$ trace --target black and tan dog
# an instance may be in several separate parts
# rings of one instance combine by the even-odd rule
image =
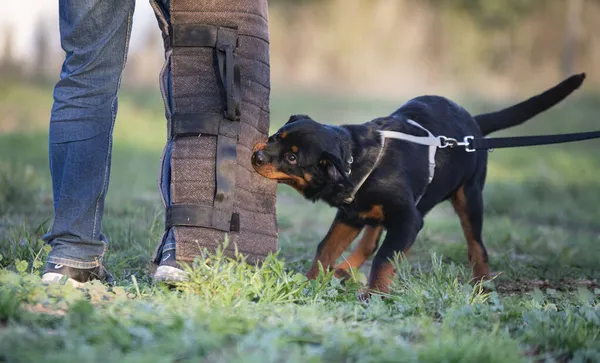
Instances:
[[[359,125],[330,126],[319,123],[304,115],[292,115],[288,122],[264,143],[256,144],[252,156],[252,163],[257,172],[266,177],[291,186],[311,201],[321,200],[338,209],[335,219],[326,236],[319,245],[312,266],[305,276],[312,279],[319,274],[319,262],[328,270],[364,228],[364,234],[350,257],[335,267],[336,276],[345,277],[349,268],[357,268],[376,251],[384,227],[387,235],[374,258],[369,278],[369,290],[387,293],[395,271],[391,260],[395,253],[408,251],[422,227],[424,216],[436,205],[449,199],[458,215],[468,245],[468,258],[473,268],[473,277],[478,280],[490,278],[487,253],[482,240],[483,206],[483,191],[486,175],[488,153],[484,150],[469,153],[463,147],[436,149],[435,167],[431,181],[429,147],[402,140],[381,138],[379,131],[390,130],[418,136],[427,136],[426,130],[437,136],[441,135],[461,140],[468,135],[480,138],[493,132],[520,124],[560,102],[582,84],[586,74],[573,75],[547,91],[506,109],[473,117],[465,109],[448,99],[438,96],[423,96],[412,99],[390,115]]]

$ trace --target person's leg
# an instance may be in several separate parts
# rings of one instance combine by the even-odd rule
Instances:
[[[54,199],[54,223],[43,239],[53,247],[48,257],[44,280],[52,281],[64,274],[79,281],[103,277],[102,259],[107,246],[107,240],[102,233],[102,220],[106,193],[108,189],[112,146],[112,132],[117,109],[117,95],[127,54],[135,0],[83,0],[73,1],[59,0],[61,45],[66,55],[54,93],[54,102],[51,115],[49,134],[49,157]]]
[[[169,228],[163,234],[153,255],[158,257],[157,267],[154,273],[154,278],[159,281],[166,281],[173,282],[182,281],[187,278],[187,273],[180,268],[176,258],[176,244],[174,236],[173,229]],[[165,39],[165,60],[159,78],[159,83],[164,104],[165,112],[165,116],[168,122],[173,107],[172,94],[172,76],[171,63],[172,51],[167,43],[171,40]],[[173,150],[173,140],[169,137],[164,147],[160,165],[159,187],[159,191],[163,200],[163,206],[166,207],[171,204],[171,165],[170,161]],[[153,9],[164,38],[166,35],[166,31],[170,25],[170,4],[171,0],[150,0],[150,4]]]
[[[186,278],[186,274],[179,267],[180,263],[191,263],[206,250],[212,251],[223,246],[223,242],[229,236],[229,245],[222,251],[229,257],[234,257],[236,249],[252,264],[262,261],[268,254],[277,250],[276,201],[276,183],[261,176],[250,165],[250,152],[255,144],[267,139],[269,127],[269,96],[270,92],[269,61],[268,6],[267,0],[226,0],[213,2],[178,0],[150,0],[156,13],[165,44],[165,66],[161,80],[161,89],[165,98],[165,114],[168,125],[168,139],[161,165],[160,189],[165,209],[165,233],[153,253],[152,261],[156,268],[154,280],[170,283]]]

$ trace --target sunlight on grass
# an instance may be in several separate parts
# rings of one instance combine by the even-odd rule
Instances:
[[[52,98],[48,88],[22,84],[0,86],[0,110],[6,115],[0,140],[0,174],[0,362],[58,361],[63,362],[169,362],[198,361],[221,362],[443,362],[600,361],[600,285],[600,246],[600,162],[598,141],[553,146],[496,150],[490,154],[489,176],[485,191],[484,241],[489,253],[492,271],[499,274],[486,291],[468,282],[471,274],[463,232],[451,206],[446,203],[434,209],[406,258],[399,265],[390,296],[382,300],[376,295],[368,305],[357,301],[357,295],[365,286],[370,260],[345,283],[327,273],[312,282],[303,277],[336,212],[322,203],[310,204],[287,185],[278,187],[279,253],[268,258],[262,266],[252,266],[210,251],[189,266],[191,280],[172,289],[153,284],[147,267],[151,253],[162,232],[164,216],[156,184],[159,159],[167,135],[159,92],[123,90],[115,129],[113,162],[103,230],[110,241],[105,263],[116,278],[118,286],[110,288],[94,282],[83,290],[60,285],[42,286],[39,275],[48,251],[39,238],[46,232],[52,217],[52,198],[47,152],[47,127]],[[391,112],[403,102],[363,100],[298,92],[275,92],[272,99],[272,130],[285,122],[291,113],[305,113],[326,122],[359,122]],[[600,111],[597,98],[580,97],[507,134],[544,134],[589,129]],[[488,110],[500,107],[490,107],[470,98],[473,108]]]
[[[600,166],[600,162],[595,153],[578,153],[575,158],[573,152],[566,151],[559,148],[550,148],[538,147],[539,149],[533,148],[526,153],[513,150],[508,150],[499,149],[489,154],[489,161],[488,182],[520,182],[529,180],[533,178],[550,180],[558,184],[583,184],[597,181],[597,171]]]
[[[525,355],[534,351],[539,355],[597,357],[600,352],[593,342],[597,341],[600,321],[600,300],[598,294],[583,293],[573,296],[537,291],[534,296],[524,297],[520,302],[510,298],[502,299],[495,292],[486,293],[462,280],[469,275],[458,266],[444,266],[437,257],[432,255],[433,267],[427,271],[402,268],[388,299],[382,300],[375,296],[368,306],[356,302],[357,285],[351,282],[341,284],[329,274],[309,282],[301,275],[285,271],[281,260],[271,255],[261,267],[247,265],[240,259],[227,259],[218,252],[205,256],[190,269],[192,279],[172,291],[154,285],[125,283],[116,288],[107,288],[100,284],[91,284],[82,290],[58,285],[42,286],[37,276],[0,270],[0,321],[9,324],[0,330],[0,358],[13,362],[64,359],[68,361],[88,361],[91,356],[124,362],[204,359],[211,361],[277,362],[337,361],[461,361],[509,362],[526,361]]]

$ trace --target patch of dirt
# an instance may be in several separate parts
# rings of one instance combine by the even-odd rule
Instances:
[[[548,289],[565,292],[575,291],[582,288],[594,291],[595,290],[600,290],[600,282],[593,280],[575,280],[567,279],[554,282],[546,280],[495,280],[495,289],[498,293],[508,295],[520,294],[533,291],[535,289],[543,290]]]
[[[34,305],[28,304],[24,305],[23,308],[27,311],[34,313],[41,314],[57,316],[63,316],[65,315],[67,311],[62,309],[58,309],[55,307],[48,307],[39,303]]]

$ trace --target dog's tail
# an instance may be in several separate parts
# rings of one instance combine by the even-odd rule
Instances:
[[[585,72],[569,77],[554,87],[513,106],[491,113],[481,114],[474,117],[480,128],[484,136],[496,131],[519,125],[537,115],[552,107],[564,99],[579,87],[583,82],[586,76]]]

